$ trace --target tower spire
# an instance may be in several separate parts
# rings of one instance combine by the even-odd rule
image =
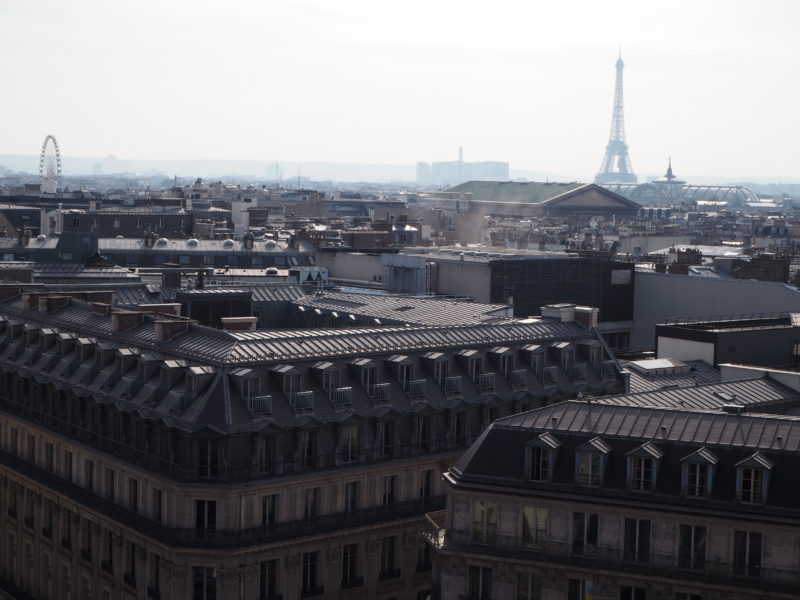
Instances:
[[[623,98],[623,77],[624,63],[621,56],[621,45],[619,55],[615,65],[616,73],[614,103],[610,136],[603,162],[599,171],[595,178],[596,183],[618,182],[629,183],[637,183],[637,178],[633,171],[628,154],[628,147],[625,140]]]

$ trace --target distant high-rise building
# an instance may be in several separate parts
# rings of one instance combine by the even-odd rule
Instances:
[[[628,147],[625,140],[623,101],[623,75],[624,63],[620,55],[616,63],[616,75],[614,104],[610,137],[603,162],[599,171],[595,178],[596,183],[620,182],[625,183],[637,183],[637,178],[633,171],[628,154]]]
[[[463,162],[463,149],[459,146],[459,159],[455,161],[446,161],[429,163],[425,162],[417,162],[417,184],[448,185],[454,186],[467,181],[479,180],[483,181],[502,180],[509,180],[509,163],[497,161]]]

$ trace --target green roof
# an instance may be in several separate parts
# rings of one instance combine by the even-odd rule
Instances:
[[[540,203],[587,185],[583,183],[573,182],[568,183],[546,182],[522,182],[470,181],[446,190],[451,193],[468,193],[473,194],[473,199],[479,201],[511,202],[522,203]]]

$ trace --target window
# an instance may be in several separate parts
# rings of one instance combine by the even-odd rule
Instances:
[[[383,484],[382,505],[388,505],[392,504],[396,501],[397,485],[397,475],[383,476]]]
[[[153,518],[156,522],[161,523],[163,522],[163,491],[159,488],[152,488],[152,512]]]
[[[195,500],[196,529],[201,530],[216,530],[216,501],[212,500]]]
[[[206,478],[216,478],[218,475],[218,444],[217,440],[200,440],[198,443],[199,451],[198,462],[199,476]]]
[[[531,460],[530,479],[536,481],[544,481],[549,480],[550,476],[550,451],[551,450],[536,446],[531,448]]]
[[[379,579],[384,580],[399,577],[400,573],[396,566],[396,537],[382,537],[381,544],[381,558]]]
[[[589,600],[593,597],[592,592],[592,583],[590,580],[574,579],[569,579],[567,600]]]
[[[340,459],[342,463],[353,463],[358,461],[359,455],[358,425],[354,424],[350,424],[340,426],[339,431],[339,443]]]
[[[302,554],[302,589],[301,594],[305,596],[311,595],[316,592],[322,593],[323,589],[319,584],[319,551],[307,552]]]
[[[80,553],[82,558],[90,561],[92,557],[92,526],[90,521],[85,519],[82,521],[81,536],[81,549]]]
[[[24,524],[28,527],[33,529],[35,527],[34,520],[34,494],[32,490],[22,491],[25,495],[25,509]]]
[[[428,415],[414,417],[414,447],[417,452],[427,452],[431,450],[432,417]]]
[[[84,487],[90,491],[94,490],[94,462],[88,459],[84,459]]]
[[[128,478],[128,505],[131,511],[138,512],[139,504],[139,488],[138,481],[134,478]]]
[[[688,497],[697,498],[706,498],[710,496],[711,491],[714,468],[719,459],[707,448],[703,447],[682,459],[682,484],[683,494]]]
[[[579,469],[578,480],[582,485],[593,486],[598,486],[600,482],[601,455],[596,452],[583,451],[579,453],[579,461],[578,465]]]
[[[261,522],[262,526],[274,525],[278,520],[278,494],[269,494],[261,497]]]
[[[317,517],[320,512],[320,502],[321,488],[317,487],[313,488],[309,488],[305,490],[304,499],[304,518],[309,519]]]
[[[540,586],[539,582],[533,573],[521,572],[517,576],[517,600],[539,600],[540,596]]]
[[[68,510],[64,510],[61,522],[61,546],[69,550],[72,546],[72,535],[71,537],[72,529],[72,513]]]
[[[523,506],[521,512],[522,527],[521,528],[521,540],[524,545],[530,547],[543,546],[547,541],[547,531],[548,509],[530,506]]]
[[[73,455],[71,451],[64,450],[64,477],[66,480],[71,482],[73,478]]]
[[[150,554],[148,574],[148,588],[147,592],[149,597],[160,597],[160,557],[155,554]]]
[[[126,545],[126,554],[124,578],[125,583],[134,587],[136,586],[136,545],[132,542],[128,542]]]
[[[492,572],[491,568],[478,566],[469,566],[468,573],[468,598],[471,600],[491,600],[492,596]]]
[[[763,494],[763,486],[764,478],[762,469],[750,468],[742,468],[740,478],[741,482],[740,493],[740,501],[748,503],[758,503],[762,502]]]
[[[650,556],[650,538],[651,524],[650,520],[640,519],[626,518],[624,526],[624,560],[629,562],[644,563],[648,563]]]
[[[478,500],[473,502],[473,521],[472,536],[473,542],[487,544],[495,543],[497,530],[497,504]]]
[[[679,530],[679,567],[696,570],[700,570],[704,568],[706,552],[707,530],[706,526],[690,525],[680,525]]]
[[[108,499],[115,500],[115,471],[110,468],[106,468],[105,473],[105,485],[106,489],[105,492]]]
[[[259,450],[258,459],[258,471],[263,474],[274,473],[275,471],[278,453],[278,436],[266,436],[259,438],[258,448]]]
[[[465,446],[469,439],[468,430],[467,413],[462,411],[454,413],[453,418],[453,438],[457,446]]]
[[[432,497],[433,473],[433,469],[426,469],[420,472],[419,489],[419,495],[420,499],[426,499]]]
[[[278,559],[267,560],[261,561],[259,567],[259,581],[260,599],[265,600],[272,600],[277,597],[278,569]]]
[[[737,530],[734,532],[733,569],[734,574],[752,577],[759,577],[762,558],[763,534],[759,532],[754,532]]]
[[[572,548],[574,554],[588,555],[597,553],[598,539],[598,533],[599,529],[598,524],[599,519],[597,514],[592,514],[580,512],[573,512],[572,521]]]
[[[106,530],[103,534],[102,547],[101,568],[108,573],[113,573],[113,555],[114,541],[112,532]]]
[[[193,567],[193,600],[216,600],[217,596],[217,578],[216,569],[211,567]]]
[[[36,459],[36,442],[34,434],[27,434],[27,460],[32,463],[34,463]]]
[[[416,572],[421,573],[430,571],[432,567],[431,550],[429,545],[424,541],[426,540],[420,538],[417,543]]]
[[[330,369],[323,372],[323,388],[329,392],[335,388],[339,387],[340,377],[340,372],[335,369]]]
[[[54,516],[54,505],[52,501],[48,500],[44,500],[42,530],[42,535],[48,539],[52,539]]]
[[[344,490],[344,511],[348,512],[350,511],[357,510],[359,506],[360,488],[360,482],[356,481],[351,482],[346,482]]]
[[[342,550],[342,587],[352,587],[356,585],[360,585],[363,581],[358,574],[358,544],[345,544]]]
[[[646,591],[644,588],[629,586],[620,586],[620,600],[646,600]]]
[[[708,495],[709,481],[709,465],[698,463],[688,463],[686,466],[686,485],[684,488],[686,496],[697,497],[705,497]]]
[[[652,491],[654,480],[654,461],[652,458],[640,457],[631,457],[631,469],[630,488],[635,491]]]
[[[52,472],[54,471],[54,447],[52,443],[46,441],[45,446],[45,467],[47,471]]]
[[[362,387],[366,390],[368,394],[372,394],[371,389],[377,382],[377,367],[373,365],[374,366],[366,366],[361,369],[361,383]]]
[[[515,363],[513,354],[504,354],[500,356],[500,370],[502,374],[505,379],[510,379],[510,375],[512,370],[514,369]]]
[[[380,457],[391,457],[394,455],[395,439],[395,421],[391,420],[384,420],[379,422],[378,437],[378,453]]]
[[[298,435],[298,449],[300,465],[302,467],[313,467],[315,463],[316,451],[316,430],[301,430]]]

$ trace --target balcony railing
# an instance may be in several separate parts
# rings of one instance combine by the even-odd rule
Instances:
[[[334,407],[343,407],[352,405],[352,387],[337,387],[329,390],[329,398]]]
[[[294,392],[289,395],[289,400],[290,404],[295,411],[313,411],[313,391],[302,391],[300,392]]]
[[[123,385],[124,392],[122,393],[127,393],[131,397],[135,396],[141,389],[143,385],[143,381],[142,378],[135,376],[125,376],[120,379]]]
[[[480,393],[493,393],[495,390],[495,373],[478,373],[476,379],[476,384],[478,389]]]
[[[272,414],[272,395],[261,395],[258,396],[247,397],[247,407],[252,416],[266,416]]]
[[[510,381],[511,387],[515,390],[521,390],[527,388],[527,371],[524,369],[519,369],[515,370],[512,370],[510,374]]]
[[[695,560],[690,564],[679,554],[660,554],[651,552],[634,560],[626,554],[621,546],[593,547],[594,552],[577,552],[573,544],[548,541],[533,544],[520,536],[495,535],[493,539],[475,545],[472,531],[444,530],[442,512],[427,515],[426,524],[423,534],[427,542],[435,547],[457,549],[463,552],[485,555],[490,554],[512,558],[522,558],[557,564],[569,564],[596,569],[615,569],[630,575],[636,574],[645,577],[659,576],[677,578],[688,584],[691,580],[709,583],[717,582],[745,588],[796,593],[800,591],[796,570],[759,567],[755,570],[749,570],[733,562],[714,560]]]
[[[586,380],[587,376],[587,368],[586,364],[573,364],[569,370],[570,379],[578,381],[582,381]]]
[[[558,367],[554,366],[544,367],[542,370],[542,375],[541,380],[542,384],[547,385],[554,385],[557,383],[558,375]]]
[[[389,383],[381,383],[368,386],[368,395],[374,404],[382,404],[390,402],[391,396],[390,392],[391,388]]]
[[[426,380],[422,379],[418,380],[406,380],[402,382],[404,391],[411,400],[424,400],[426,395]]]
[[[289,540],[307,535],[318,535],[355,527],[365,527],[393,520],[422,518],[424,513],[445,508],[445,495],[365,508],[346,512],[330,514],[245,529],[228,529],[205,530],[171,527],[121,506],[112,500],[99,495],[36,466],[3,450],[0,450],[0,463],[47,487],[51,490],[142,534],[172,547],[201,548],[228,548],[247,547],[274,541]]]
[[[615,365],[614,361],[604,361],[600,363],[599,371],[601,378],[606,379],[610,379],[615,377]]]
[[[462,380],[461,376],[439,377],[438,384],[446,396],[456,396],[462,394]]]

